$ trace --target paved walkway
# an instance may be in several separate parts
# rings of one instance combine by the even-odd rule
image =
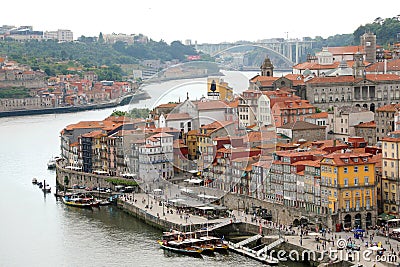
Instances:
[[[304,248],[311,252],[325,252],[327,255],[332,254],[331,259],[342,259],[348,261],[351,257],[355,266],[360,265],[367,267],[396,266],[400,263],[400,242],[393,239],[388,239],[385,237],[374,234],[372,241],[372,243],[381,243],[382,247],[386,249],[382,257],[377,256],[376,251],[372,251],[365,246],[366,241],[370,242],[369,234],[363,241],[360,239],[353,239],[353,232],[326,233],[324,240],[329,240],[330,242],[325,242],[325,248],[323,248],[323,241],[317,242],[312,234],[306,236],[300,237],[300,229],[297,227],[293,228],[296,234],[285,234],[287,226],[278,227],[276,223],[264,223],[265,220],[261,220],[263,229],[273,229],[280,230],[287,242]],[[256,225],[260,225],[260,219],[258,216],[256,221],[252,215],[247,215],[243,212],[237,210],[232,213],[241,221]],[[355,251],[351,256],[347,253],[351,250],[338,250],[338,241],[341,246],[342,239],[347,245],[349,239],[360,247],[360,251]],[[368,234],[374,233],[375,231],[369,229]],[[268,236],[272,238],[278,238],[278,236]],[[395,254],[399,256],[393,256],[392,249]]]
[[[126,201],[129,203],[133,204],[139,208],[146,211],[152,215],[171,222],[177,224],[181,224],[184,226],[197,225],[201,224],[206,226],[208,224],[214,224],[230,220],[230,218],[224,218],[209,220],[205,217],[191,214],[187,213],[178,213],[176,208],[174,207],[167,208],[166,204],[160,206],[159,204],[160,200],[153,195],[142,193],[128,193],[121,197],[121,200]]]
[[[369,267],[398,266],[394,264],[400,263],[400,256],[392,257],[392,249],[398,256],[400,253],[400,242],[392,239],[388,243],[388,239],[382,236],[375,235],[372,240],[373,243],[380,243],[386,250],[383,255],[387,258],[379,258],[374,250],[373,252],[365,246],[365,241],[370,241],[369,235],[364,241],[358,239],[354,239],[352,232],[326,233],[324,240],[330,240],[325,242],[325,246],[323,249],[323,241],[316,242],[314,235],[302,236],[299,235],[300,230],[296,227],[290,230],[285,226],[278,227],[276,223],[269,222],[265,224],[265,220],[261,220],[262,229],[271,229],[278,230],[284,237],[287,241],[297,246],[301,246],[311,252],[324,252],[328,255],[334,253],[332,257],[349,261],[349,256],[354,258],[353,262],[356,267],[359,264],[365,267]],[[260,226],[260,217],[255,220],[253,216],[237,210],[233,211],[231,218],[224,218],[209,220],[205,217],[186,213],[179,214],[174,206],[167,209],[167,205],[159,205],[159,200],[153,195],[142,193],[129,193],[121,197],[122,200],[132,204],[143,210],[145,210],[150,214],[183,226],[201,225],[214,224],[228,221],[228,220],[244,222]],[[355,251],[352,256],[349,255],[347,250],[338,250],[338,240],[346,240],[343,242],[348,242],[348,238],[357,245],[360,246],[360,251]],[[395,260],[395,263],[384,263]],[[372,229],[367,234],[373,234]],[[278,235],[269,237],[278,238]]]

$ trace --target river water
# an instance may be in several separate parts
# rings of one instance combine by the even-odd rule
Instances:
[[[110,115],[113,109],[106,109],[74,113],[0,118],[0,261],[0,266],[173,266],[182,266],[190,264],[192,266],[259,266],[260,263],[232,253],[225,255],[217,254],[213,257],[194,258],[166,253],[155,242],[160,236],[160,231],[146,225],[115,207],[104,207],[90,211],[65,206],[51,194],[44,195],[39,188],[31,183],[33,177],[48,181],[54,193],[55,183],[55,172],[47,169],[46,162],[53,156],[60,154],[59,134],[66,125],[85,120],[101,120]],[[117,108],[122,111],[134,107],[146,107],[151,108],[157,103],[173,101],[186,98],[187,91],[191,99],[198,98],[206,94],[206,78],[190,80],[174,81],[149,85],[144,88],[153,98],[141,102]],[[252,73],[226,72],[225,80],[239,92],[247,88],[247,82]],[[168,94],[162,93],[168,90]]]

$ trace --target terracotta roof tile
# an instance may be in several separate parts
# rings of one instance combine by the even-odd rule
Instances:
[[[361,123],[357,125],[353,126],[355,127],[360,128],[376,128],[376,123],[374,121],[370,121],[370,122]]]

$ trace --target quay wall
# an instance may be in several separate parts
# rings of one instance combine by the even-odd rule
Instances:
[[[91,173],[87,173],[66,169],[61,166],[60,162],[56,162],[56,179],[57,185],[64,187],[64,180],[66,176],[68,179],[68,187],[72,187],[72,185],[76,184],[82,186],[94,188],[92,187],[99,187],[110,188],[115,191],[115,186],[110,182],[106,181],[107,178],[116,178],[120,180],[132,181],[132,179],[127,179],[127,178],[111,176],[99,175]],[[137,186],[135,188],[137,193],[141,188]]]
[[[141,100],[151,98],[146,91],[137,95],[129,95],[123,98],[122,100],[114,102],[96,104],[90,105],[80,106],[58,107],[38,109],[30,109],[3,111],[0,112],[0,117],[21,116],[31,115],[54,114],[70,113],[83,111],[90,110],[102,109],[120,106],[129,104],[131,101],[134,102]]]
[[[179,231],[184,231],[183,227],[181,224],[177,224],[163,219],[153,215],[142,209],[132,204],[125,201],[118,200],[117,204],[119,208],[123,209],[126,212],[139,219],[145,223],[155,228],[165,231],[169,231],[171,228],[181,230]]]
[[[301,209],[293,207],[287,207],[281,204],[277,204],[254,198],[254,197],[240,195],[229,193],[227,193],[223,198],[221,202],[225,206],[232,210],[238,210],[241,212],[247,209],[251,215],[253,205],[254,206],[261,207],[268,210],[272,215],[272,220],[281,224],[288,225],[292,224],[295,219],[301,220],[301,218],[312,214],[305,214]]]

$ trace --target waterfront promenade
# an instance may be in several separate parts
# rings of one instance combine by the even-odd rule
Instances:
[[[143,193],[128,193],[124,195],[119,199],[133,205],[151,215],[158,218],[187,228],[187,232],[191,226],[197,227],[201,225],[202,226],[207,226],[207,224],[215,224],[228,221],[234,218],[223,218],[208,220],[206,217],[183,212],[178,213],[177,208],[173,207],[169,204],[169,209],[165,202],[160,206],[160,201],[161,199],[154,195]]]
[[[291,231],[285,231],[291,227],[284,225],[277,226],[279,225],[270,222],[265,225],[262,219],[262,228],[272,228],[279,229],[288,243],[302,248],[312,253],[315,252],[317,255],[322,252],[327,254],[333,252],[331,259],[336,258],[350,262],[356,266],[372,267],[397,266],[400,262],[400,242],[393,239],[388,239],[383,236],[377,235],[377,231],[373,230],[369,230],[363,240],[359,239],[353,239],[353,232],[327,232],[323,238],[321,234],[319,235],[320,241],[315,240],[316,235],[312,234],[300,236],[301,229],[298,227],[293,227],[294,233],[288,234]],[[252,224],[260,224],[260,218],[256,217],[256,221],[252,215],[242,212],[234,211],[234,214],[238,220]],[[346,242],[352,242],[360,247],[360,251],[355,251],[349,254],[350,250],[338,250],[338,240],[345,240]],[[364,245],[367,240],[369,245],[372,243],[380,244],[387,250],[383,253],[384,257],[378,257],[376,252],[369,249]],[[370,239],[371,234],[373,234],[373,238]],[[274,238],[278,238],[276,235]]]

